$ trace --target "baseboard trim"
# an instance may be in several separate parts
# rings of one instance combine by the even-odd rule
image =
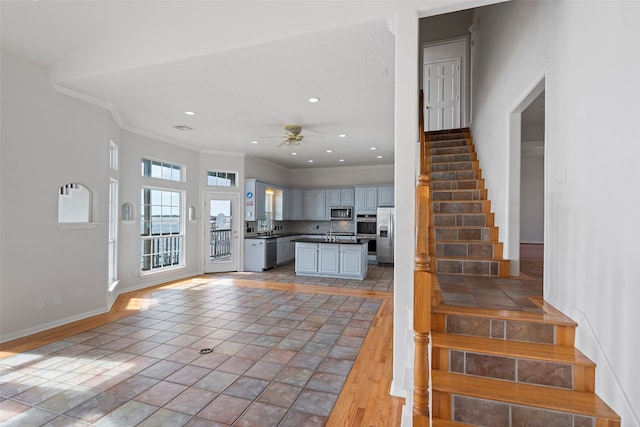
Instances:
[[[4,335],[0,339],[0,343],[4,343],[10,341],[30,335],[38,333],[70,323],[88,318],[94,316],[106,313],[110,311],[105,308],[102,308],[90,311],[67,317],[21,330]]]

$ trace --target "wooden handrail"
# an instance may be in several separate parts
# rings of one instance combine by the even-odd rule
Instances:
[[[431,374],[431,369],[428,352],[431,324],[431,277],[429,251],[430,192],[427,171],[426,155],[428,142],[424,130],[424,101],[423,94],[421,90],[419,100],[420,172],[417,180],[416,197],[416,248],[414,268],[414,298],[413,302],[414,316],[413,322],[415,350],[414,365],[413,423],[414,426],[425,427],[430,426],[429,401],[428,387]]]

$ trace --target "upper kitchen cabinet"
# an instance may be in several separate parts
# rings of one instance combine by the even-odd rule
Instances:
[[[303,190],[294,188],[295,189],[291,189],[290,217],[291,220],[300,220],[304,219],[304,203]]]
[[[355,187],[355,209],[357,214],[375,214],[378,206],[377,198],[378,196],[378,187],[370,186],[363,186],[359,187]]]
[[[326,192],[326,201],[327,207],[337,207],[342,206],[341,201],[341,189],[339,188],[331,188],[325,190]]]
[[[339,206],[348,207],[353,207],[355,202],[355,189],[352,187],[348,188],[341,188],[341,205]]]
[[[303,191],[303,220],[326,220],[326,193],[324,189],[307,189]]]
[[[378,187],[377,196],[378,201],[377,202],[377,206],[394,206],[394,186],[382,186]]]

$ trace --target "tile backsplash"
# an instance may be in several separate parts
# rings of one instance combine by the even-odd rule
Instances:
[[[276,228],[274,234],[327,234],[330,230],[336,233],[351,233],[355,234],[355,221],[274,221],[273,224]],[[257,235],[260,230],[258,221],[245,221],[245,237],[252,237]]]

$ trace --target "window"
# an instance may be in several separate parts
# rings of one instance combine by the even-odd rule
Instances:
[[[183,167],[179,165],[171,164],[155,160],[146,159],[142,159],[141,165],[142,167],[142,176],[162,179],[180,182],[182,181],[182,171]]]
[[[108,285],[110,293],[118,284],[117,274],[117,235],[118,201],[118,181],[112,178],[110,181],[108,207]]]
[[[211,186],[234,187],[236,186],[236,172],[224,172],[208,171],[207,181],[207,185]]]
[[[143,188],[141,195],[141,271],[146,272],[155,271],[183,265],[183,192],[161,189]]]
[[[112,142],[114,141],[110,141],[109,160],[110,165],[110,169],[114,171],[118,171],[118,147]]]

